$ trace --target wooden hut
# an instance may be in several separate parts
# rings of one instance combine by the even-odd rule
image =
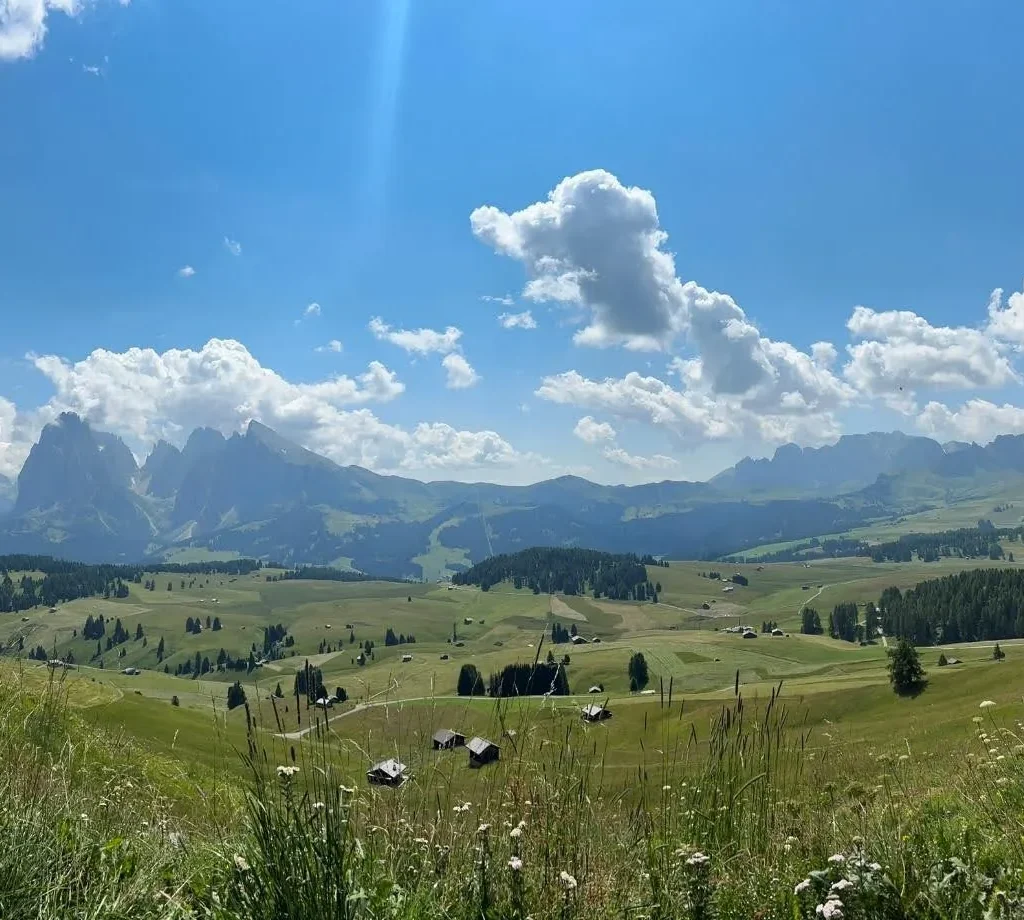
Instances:
[[[499,759],[500,750],[496,744],[480,737],[475,737],[468,742],[466,746],[469,752],[469,766],[473,768],[477,768]]]
[[[461,746],[465,746],[466,740],[465,735],[450,729],[442,729],[434,733],[432,740],[434,750],[450,749]]]
[[[581,714],[583,719],[588,722],[596,722],[605,720],[611,717],[612,714],[610,710],[598,704],[591,704],[582,708]]]
[[[397,786],[404,782],[406,766],[395,759],[388,759],[374,765],[367,773],[367,779],[372,784],[378,785]]]

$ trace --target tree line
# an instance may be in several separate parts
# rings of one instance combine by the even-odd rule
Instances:
[[[1016,638],[1024,637],[1024,570],[987,568],[967,571],[921,582],[913,588],[902,592],[896,587],[887,588],[882,594],[878,605],[885,634],[904,638],[916,645],[925,645]]]
[[[657,600],[659,585],[649,582],[646,566],[668,566],[648,555],[640,557],[634,554],[613,554],[589,549],[571,548],[535,547],[510,554],[493,556],[452,577],[453,583],[459,585],[477,585],[484,591],[501,582],[511,582],[516,589],[528,588],[535,593],[559,593],[569,595],[581,595],[591,592],[595,598],[606,597],[618,600]]]

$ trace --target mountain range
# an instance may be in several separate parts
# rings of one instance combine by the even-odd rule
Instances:
[[[818,448],[784,445],[769,459],[745,459],[706,482],[669,481],[633,486],[607,486],[569,475],[527,486],[413,480],[339,465],[284,438],[257,421],[230,437],[208,428],[195,429],[181,448],[160,440],[141,466],[120,438],[95,428],[68,412],[42,430],[15,483],[0,480],[0,552],[47,553],[86,561],[200,558],[212,552],[256,557],[283,563],[333,564],[375,574],[421,578],[461,569],[492,554],[537,545],[576,545],[681,558],[712,558],[762,544],[839,532],[875,519],[906,513],[992,478],[1024,477],[1024,436],[1002,436],[987,445],[938,442],[897,432],[842,436],[836,444]]]

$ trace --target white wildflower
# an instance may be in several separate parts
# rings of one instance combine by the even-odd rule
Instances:
[[[325,803],[321,802],[313,802],[310,807],[315,811],[324,810],[326,807]]]
[[[806,878],[797,884],[794,889],[794,894],[798,895],[805,891],[810,887],[811,883],[811,878]]]
[[[234,864],[237,870],[241,872],[249,871],[251,867],[245,858],[239,854],[235,854],[233,858]]]
[[[840,900],[834,898],[829,898],[824,904],[816,906],[816,915],[826,920],[842,920],[844,915],[842,911],[843,905]]]
[[[980,708],[990,708],[995,706],[997,704],[991,700],[983,700],[980,704]]]
[[[491,828],[491,824],[487,823],[482,823],[478,829],[478,833],[483,834],[488,832]]]
[[[698,851],[686,860],[686,865],[694,867],[702,867],[710,861],[710,857]]]
[[[282,765],[277,767],[277,775],[282,778],[291,778],[300,771],[300,768],[296,766],[290,766]]]
[[[510,832],[510,837],[515,839],[522,836],[523,830],[521,827],[514,827]]]
[[[974,716],[976,717],[972,717],[972,722],[976,723],[980,723],[984,720],[979,716]]]
[[[997,778],[997,784],[1001,786],[1009,785],[1009,780],[1006,776]]]
[[[568,890],[575,890],[577,887],[577,881],[574,877],[564,870],[560,871],[560,880],[563,886]]]
[[[346,795],[354,795],[356,791],[355,788],[342,785],[339,788],[342,793]]]
[[[672,787],[671,786],[666,784],[667,785],[663,785],[662,790],[663,791],[670,791]]]
[[[517,872],[521,870],[523,866],[523,863],[521,858],[517,856],[513,856],[509,859],[508,866],[512,871]]]
[[[831,889],[835,891],[842,891],[853,886],[853,882],[846,878],[841,878],[831,886]]]
[[[423,846],[429,845],[429,841],[425,838],[421,837],[416,837],[418,838],[414,838],[414,842]]]
[[[828,862],[835,865],[840,865],[845,863],[845,855],[836,853],[828,858]]]

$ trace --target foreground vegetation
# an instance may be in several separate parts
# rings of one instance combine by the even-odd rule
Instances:
[[[615,723],[586,728],[578,719],[559,720],[560,743],[554,748],[542,710],[526,701],[489,703],[492,718],[510,735],[500,762],[475,772],[472,789],[455,791],[445,778],[464,767],[456,752],[442,752],[398,788],[368,787],[342,765],[344,740],[321,725],[305,744],[271,740],[248,720],[242,783],[225,786],[215,772],[190,774],[181,761],[157,756],[127,739],[89,729],[67,702],[68,685],[7,669],[0,682],[0,915],[13,917],[166,918],[512,917],[807,918],[979,918],[1019,916],[1024,902],[1024,748],[1020,744],[1020,707],[975,704],[957,752],[939,763],[906,743],[872,756],[828,742],[815,745],[807,713],[778,691],[756,701],[737,696],[694,713],[689,732],[672,736],[667,726],[690,717],[676,705],[641,733],[637,768],[625,783],[605,773],[607,737]]]

